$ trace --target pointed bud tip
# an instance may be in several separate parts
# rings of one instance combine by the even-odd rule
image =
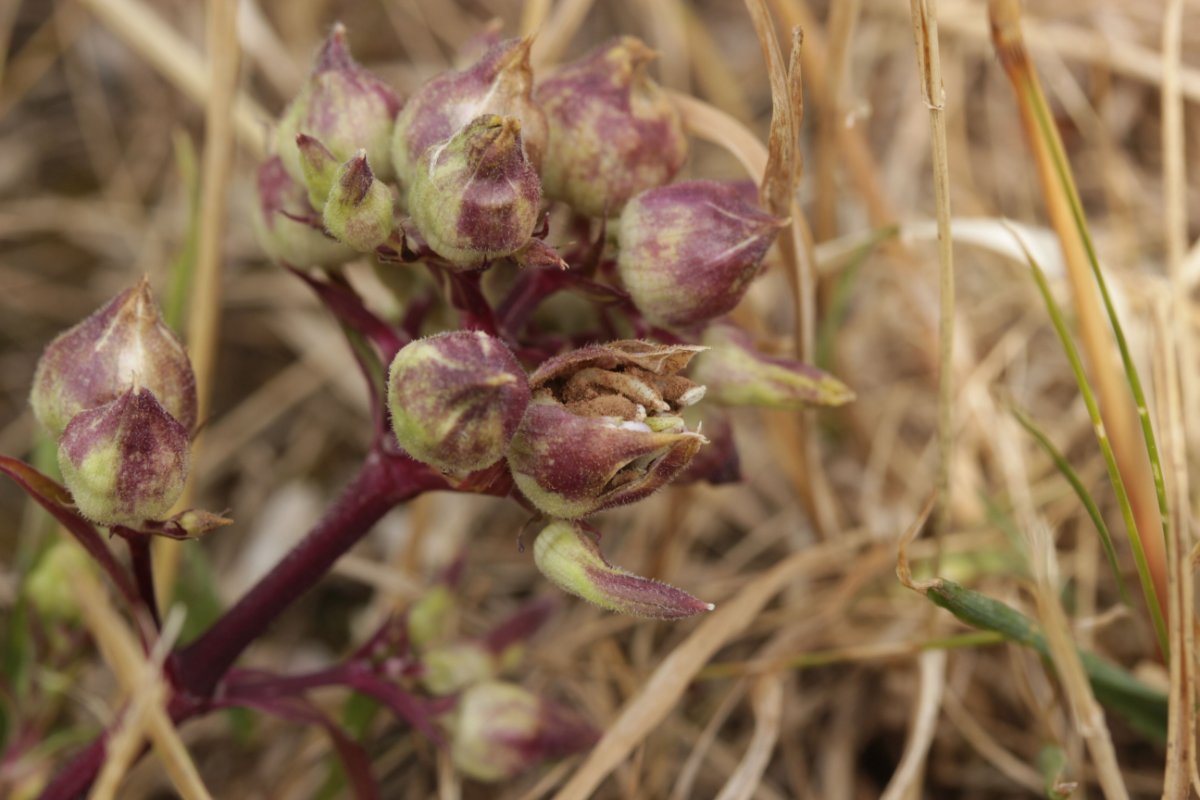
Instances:
[[[354,68],[356,65],[350,53],[347,41],[347,32],[345,26],[340,22],[336,22],[332,27],[329,35],[322,45],[314,65],[314,74],[330,71]]]

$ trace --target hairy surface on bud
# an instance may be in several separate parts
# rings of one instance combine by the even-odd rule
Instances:
[[[683,591],[656,580],[642,577],[613,566],[602,555],[594,537],[571,522],[555,521],[542,530],[534,544],[534,558],[539,570],[556,586],[602,608],[620,613],[659,619],[677,619],[712,610],[712,604],[702,602]]]
[[[390,368],[387,397],[392,427],[399,444],[414,458],[444,470],[469,471],[485,468],[497,462],[504,454],[526,410],[531,395],[526,376],[516,358],[501,341],[481,332],[456,331],[412,342],[399,350]]]
[[[673,479],[697,453],[705,438],[688,430],[678,412],[702,398],[704,388],[677,374],[701,348],[692,346],[666,346],[638,341],[621,341],[578,349],[545,361],[529,379],[535,396],[508,451],[508,463],[518,488],[534,505],[550,516],[571,519],[646,497]]]
[[[358,149],[365,149],[384,181],[392,177],[389,147],[394,120],[402,105],[401,99],[390,87],[354,61],[348,50],[344,27],[339,24],[334,27],[318,54],[311,73],[302,89],[286,109],[276,129],[275,146],[285,168],[294,180],[303,184],[305,177],[296,135],[304,134],[319,140],[333,155],[337,163],[346,162]]]
[[[471,121],[448,140],[425,151],[413,173],[408,195],[408,207],[414,223],[431,248],[454,266],[468,270],[482,265],[488,260],[511,255],[528,243],[540,216],[541,184],[521,145],[521,123],[514,118],[485,115]]]
[[[687,156],[687,142],[677,110],[645,70],[655,54],[635,37],[619,37],[593,51],[579,61],[563,66],[538,86],[535,94],[549,121],[549,143],[543,163],[542,175],[547,195],[567,202],[578,211],[593,216],[616,215],[637,192],[667,183],[679,170]]]
[[[135,526],[146,520],[156,520],[165,516],[182,493],[187,475],[189,442],[188,431],[161,406],[151,391],[135,386],[107,404],[81,412],[72,419],[60,439],[58,459],[64,480],[80,513],[98,524]]]
[[[164,322],[146,279],[120,294],[86,319],[58,336],[49,344],[38,362],[30,397],[31,406],[39,422],[56,438],[61,435],[72,418],[82,411],[103,405],[115,399],[136,383],[152,391],[168,412],[190,431],[196,424],[197,405],[195,381],[190,361],[181,341]]]
[[[335,173],[323,211],[323,222],[328,232],[340,241],[361,252],[372,252],[389,239],[395,226],[394,201],[390,187],[375,178],[364,151],[360,150]]]
[[[674,184],[641,192],[626,205],[618,225],[619,252],[618,267],[620,278],[640,312],[649,322],[668,327],[686,327],[718,317],[732,310],[746,293],[752,279],[759,274],[762,260],[785,222],[769,214],[747,199],[735,184],[702,180]]]
[[[540,168],[548,137],[548,127],[544,112],[532,99],[533,77],[529,57],[532,38],[507,40],[491,46],[474,64],[461,70],[445,73],[429,81],[410,97],[397,118],[392,141],[392,157],[396,173],[404,184],[411,183],[411,174],[422,154],[430,147],[445,141],[466,124],[482,115],[491,114],[519,119],[521,126],[521,137],[527,158],[535,169]]]
[[[296,142],[303,174],[303,182],[307,191],[308,202],[315,211],[323,210],[330,191],[336,179],[340,165],[337,159],[318,139],[302,133],[297,135]]]
[[[489,681],[471,686],[462,694],[450,722],[452,737],[451,753],[455,765],[466,775],[480,781],[495,782],[510,779],[547,758],[561,757],[584,750],[596,741],[596,733],[591,727],[569,716],[553,704],[514,684],[500,681]]]
[[[719,404],[731,406],[759,406],[780,409],[797,409],[810,406],[840,406],[855,399],[854,392],[833,375],[794,359],[766,356],[755,349],[748,334],[732,325],[715,325],[707,330],[703,341],[711,348],[697,359],[693,372],[694,379],[706,383],[710,398]]]
[[[274,260],[300,267],[329,267],[341,265],[354,258],[356,253],[351,247],[332,238],[320,229],[320,214],[311,206],[305,186],[291,177],[284,168],[282,161],[276,156],[268,159],[260,165],[257,177],[258,199],[254,204],[252,219],[260,247]]]

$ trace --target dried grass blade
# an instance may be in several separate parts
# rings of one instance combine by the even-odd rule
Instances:
[[[76,576],[71,586],[81,613],[105,660],[126,693],[131,696],[141,689],[139,678],[145,666],[145,661],[133,636],[111,605],[100,586],[87,573]],[[152,702],[147,708],[145,721],[146,731],[155,752],[176,789],[185,800],[208,800],[212,797],[207,791],[196,767],[163,706]]]
[[[943,650],[924,651],[918,660],[919,684],[915,717],[899,764],[880,800],[903,800],[911,792],[919,794],[918,782],[923,774],[923,766],[935,733],[945,686],[945,672],[948,654]]]
[[[591,796],[600,784],[672,710],[694,678],[717,650],[751,623],[770,599],[788,583],[804,573],[845,565],[844,559],[870,540],[864,535],[856,535],[818,545],[793,555],[770,570],[746,581],[742,590],[706,617],[686,639],[661,661],[657,669],[643,684],[638,694],[628,701],[583,763],[556,796],[557,800],[582,800]]]
[[[751,690],[751,698],[754,717],[754,731],[741,762],[722,788],[715,800],[749,800],[759,787],[779,737],[783,714],[785,673],[774,673],[758,678]]]
[[[1121,572],[1111,534],[1098,507],[1080,478],[1070,463],[1054,444],[1044,430],[1023,411],[1016,407],[1012,407],[1011,412],[1018,422],[1037,442],[1051,459],[1060,473],[1069,483],[1095,526],[1123,602],[1128,605],[1130,601],[1126,584]]]
[[[1174,334],[1177,329],[1169,324],[1166,297],[1155,305],[1155,328],[1159,344],[1155,375],[1158,392],[1159,419],[1163,421],[1165,462],[1172,498],[1173,523],[1168,541],[1169,630],[1171,653],[1168,663],[1170,682],[1170,697],[1164,785],[1164,797],[1188,797],[1195,760],[1195,714],[1194,635],[1193,576],[1185,553],[1190,536],[1188,528],[1188,470],[1177,347]]]

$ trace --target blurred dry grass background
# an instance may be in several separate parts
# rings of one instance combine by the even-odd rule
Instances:
[[[837,528],[818,532],[796,498],[804,478],[792,414],[739,414],[743,486],[678,488],[598,519],[612,561],[689,589],[720,608],[751,592],[773,566],[788,564],[777,594],[745,624],[651,623],[613,616],[569,600],[531,650],[523,681],[578,708],[603,729],[632,708],[649,716],[597,797],[872,798],[889,786],[918,713],[918,645],[965,629],[895,580],[895,545],[935,484],[937,276],[928,110],[922,101],[907,3],[774,0],[780,31],[799,19],[806,33],[803,207],[820,243],[820,308],[833,370],[859,393],[850,408],[818,416],[822,465],[836,503]],[[958,294],[953,490],[940,573],[1031,612],[1030,575],[1014,508],[1027,501],[1049,525],[1059,560],[1061,592],[1077,641],[1166,688],[1142,605],[1121,607],[1092,526],[1062,475],[1010,417],[1009,404],[1028,410],[1075,465],[1117,531],[1121,529],[1087,415],[1028,271],[995,219],[1025,222],[1056,287],[1066,289],[1011,90],[990,46],[983,0],[945,0],[938,4],[954,217],[993,220],[956,227]],[[203,143],[203,106],[97,12],[129,4],[114,0],[6,0],[0,7],[0,453],[35,457],[38,435],[25,401],[36,358],[49,339],[145,272],[164,291],[194,222],[196,153]],[[296,281],[265,261],[248,226],[257,135],[270,119],[249,108],[230,181],[215,396],[197,469],[199,501],[238,520],[185,555],[183,590],[231,601],[299,537],[352,469],[368,442],[363,387],[334,324]],[[1143,376],[1163,344],[1153,330],[1153,304],[1167,286],[1161,99],[1162,0],[1031,3],[1025,28]],[[326,662],[414,594],[461,548],[468,554],[462,601],[469,629],[481,630],[547,586],[514,541],[525,519],[516,507],[498,500],[429,495],[398,511],[247,656],[247,662],[291,670]],[[1048,743],[1062,747],[1077,797],[1098,796],[1081,738],[1055,680],[1035,653],[996,643],[953,649],[941,671],[930,753],[905,797],[999,798],[1045,795],[1038,757]],[[304,76],[310,54],[333,20],[345,22],[355,55],[405,93],[448,66],[456,49],[495,16],[516,33],[527,10],[519,0],[243,0],[239,18],[243,92],[268,114],[277,113]],[[733,114],[765,140],[771,97],[758,43],[743,4],[734,0],[557,0],[553,12],[589,7],[566,57],[615,32],[637,34],[660,51],[657,78]],[[240,733],[219,715],[186,727],[183,736],[215,797],[307,798],[326,774],[329,745],[321,733],[262,719]],[[379,725],[369,743],[387,798],[547,796],[579,767],[578,759],[499,788],[457,784],[429,744]],[[1184,3],[1182,34],[1188,243],[1200,230],[1200,3]],[[14,608],[29,555],[48,533],[12,484],[0,485],[0,616]],[[116,689],[99,659],[70,673],[61,726],[96,730]],[[720,648],[678,701],[656,708],[641,687],[700,633]],[[1124,781],[1133,797],[1160,796],[1164,753],[1109,717]],[[754,288],[748,306],[786,350],[793,324],[783,276],[775,269]],[[204,6],[185,0],[138,2],[203,53]],[[742,177],[737,161],[714,145],[696,144],[687,176]],[[171,797],[160,768],[148,758],[131,773],[120,797]],[[901,232],[856,260],[852,254],[889,223]],[[1184,258],[1188,297],[1200,273],[1200,249]],[[934,553],[927,540],[910,550],[919,570]],[[1120,561],[1132,581],[1129,550],[1118,533]]]

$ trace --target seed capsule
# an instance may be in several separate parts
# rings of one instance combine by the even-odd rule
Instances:
[[[424,84],[407,102],[397,118],[392,141],[392,155],[396,173],[404,184],[411,184],[411,174],[421,156],[427,149],[448,139],[471,120],[486,114],[515,118],[521,123],[521,139],[527,158],[535,170],[540,167],[548,136],[545,114],[532,98],[533,77],[529,57],[532,38],[503,41],[489,47],[476,62],[463,69],[445,73]]]
[[[514,254],[528,243],[539,218],[541,195],[540,181],[521,144],[521,124],[516,118],[485,115],[472,120],[447,141],[426,150],[414,172],[408,195],[408,207],[414,223],[432,250],[458,268],[466,270],[483,266],[486,261]]]
[[[133,386],[111,402],[79,413],[69,423],[59,443],[58,459],[65,483],[82,515],[101,525],[122,525],[134,527],[147,520],[157,520],[166,516],[183,491],[188,469],[189,438],[187,430],[166,411],[148,389]]]
[[[55,437],[61,436],[71,419],[81,412],[111,402],[136,383],[154,393],[168,413],[190,431],[196,424],[196,389],[191,364],[181,341],[164,322],[146,279],[119,294],[92,315],[57,337],[47,347],[38,363],[30,396],[31,406],[39,422]]]
[[[413,458],[447,471],[472,471],[491,466],[503,456],[525,412],[531,396],[526,376],[518,361],[501,341],[481,332],[456,331],[416,341],[400,349],[392,363],[388,383],[388,402],[393,430],[399,443]]]
[[[572,64],[565,65],[540,84],[534,95],[544,110],[549,124],[549,141],[541,172],[547,196],[564,201],[580,212],[591,216],[618,215],[628,200],[642,190],[668,183],[685,161],[688,147],[678,112],[645,70],[655,54],[635,37],[621,37],[608,42]]]
[[[618,264],[620,278],[644,318],[663,327],[687,327],[719,317],[733,309],[745,294],[753,278],[759,274],[763,258],[784,223],[745,198],[737,185],[712,181],[691,181],[647,190],[634,197],[622,212],[618,226],[619,249]]]
[[[305,175],[297,145],[297,134],[304,134],[317,140],[332,154],[337,163],[343,163],[359,149],[365,149],[372,164],[376,165],[383,181],[392,178],[389,148],[394,120],[402,105],[400,97],[381,80],[355,62],[348,50],[345,29],[339,24],[334,27],[318,54],[308,80],[284,112],[275,132],[275,148],[288,174],[297,182],[304,183]]]

